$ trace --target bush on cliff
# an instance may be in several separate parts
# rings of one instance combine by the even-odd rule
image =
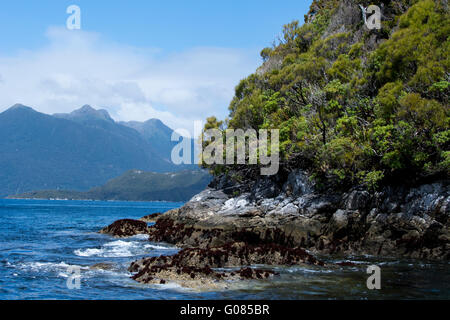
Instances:
[[[363,22],[347,26],[344,32],[329,31],[331,22],[341,12],[339,6],[350,4],[357,15],[358,3],[349,1],[314,1],[303,26],[296,21],[285,26],[279,42],[271,48],[264,49],[261,54],[264,64],[258,71],[240,82],[230,105],[230,117],[224,123],[212,117],[205,128],[280,129],[280,143],[283,162],[307,163],[306,169],[319,185],[347,186],[358,182],[372,189],[387,181],[412,181],[433,175],[448,176],[450,169],[450,110],[449,106],[450,56],[450,17],[447,3],[437,0],[384,1],[383,12],[385,19],[382,30],[364,30]],[[210,168],[217,174],[234,168],[214,165]]]

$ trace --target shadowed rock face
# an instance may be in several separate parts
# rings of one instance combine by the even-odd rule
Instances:
[[[100,233],[104,234],[108,234],[117,237],[128,237],[140,234],[145,234],[148,232],[148,228],[147,223],[142,221],[127,219],[122,219],[124,220],[119,220],[108,226],[99,231]]]

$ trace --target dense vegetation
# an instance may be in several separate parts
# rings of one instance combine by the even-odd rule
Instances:
[[[264,63],[256,72],[240,82],[230,105],[230,117],[222,122],[211,116],[205,128],[280,129],[280,148],[284,165],[302,166],[320,186],[343,186],[363,184],[370,189],[375,189],[383,183],[395,181],[412,181],[433,176],[448,177],[450,169],[449,93],[450,69],[450,22],[447,2],[437,0],[403,1],[383,1],[383,13],[382,30],[367,30],[362,21],[342,28],[332,28],[333,20],[339,19],[344,6],[354,6],[353,14],[361,15],[358,4],[368,5],[363,1],[314,1],[303,25],[296,21],[284,26],[282,36],[273,47],[264,49],[261,53]],[[215,174],[234,169],[229,166],[212,166],[212,170]]]

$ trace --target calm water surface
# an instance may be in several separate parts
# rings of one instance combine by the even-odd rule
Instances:
[[[140,284],[132,280],[127,269],[131,261],[141,257],[174,254],[178,249],[166,244],[150,243],[144,235],[125,239],[115,239],[106,235],[99,235],[97,231],[118,219],[127,218],[136,219],[148,214],[165,211],[181,206],[182,203],[151,202],[147,203],[127,202],[54,201],[34,200],[0,200],[0,299],[212,299],[450,299],[450,264],[426,261],[386,259],[378,260],[368,257],[321,257],[329,262],[350,261],[357,263],[357,267],[342,267],[330,269],[311,267],[277,268],[281,275],[272,281],[244,281],[231,285],[229,290],[217,292],[194,292],[171,284],[149,286]],[[373,264],[380,265],[382,272],[382,290],[371,291],[366,288],[366,267]],[[67,288],[68,269],[72,266],[79,266],[81,270],[81,289],[71,289]],[[92,270],[88,267],[98,263],[111,263],[112,270]]]

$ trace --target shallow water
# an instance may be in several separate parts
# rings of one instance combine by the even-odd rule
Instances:
[[[127,269],[131,261],[141,257],[174,254],[178,249],[166,244],[148,242],[146,236],[138,236],[126,239],[116,239],[95,232],[118,219],[127,218],[136,219],[148,214],[165,211],[183,205],[179,203],[151,202],[147,203],[127,202],[54,201],[34,200],[0,200],[0,232],[2,240],[0,244],[0,299],[213,299],[450,299],[450,263],[443,262],[385,259],[379,260],[368,257],[320,257],[329,262],[352,261],[358,264],[354,267],[324,268],[311,266],[303,267],[276,268],[281,275],[270,281],[242,281],[230,285],[230,290],[215,292],[194,292],[172,284],[147,286],[133,281]],[[381,267],[381,290],[367,290],[367,266],[374,264]],[[81,289],[69,289],[67,283],[71,266],[79,266],[81,270]],[[112,270],[93,270],[88,267],[98,263],[110,263]]]

